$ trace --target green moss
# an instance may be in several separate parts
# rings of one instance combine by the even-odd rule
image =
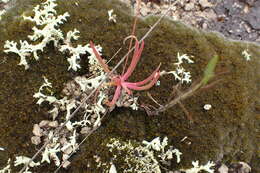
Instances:
[[[180,165],[173,164],[171,168],[190,167],[192,160],[199,160],[204,163],[210,160],[217,160],[223,157],[225,161],[230,162],[238,160],[246,161],[253,165],[255,170],[259,170],[259,148],[256,134],[259,129],[259,112],[255,109],[259,104],[259,80],[260,72],[259,59],[260,55],[259,46],[251,43],[245,43],[230,41],[215,33],[206,33],[185,26],[178,22],[163,20],[145,41],[145,47],[140,61],[130,80],[139,81],[145,78],[162,62],[161,70],[174,70],[177,52],[193,55],[195,64],[184,67],[192,72],[193,81],[202,78],[204,69],[209,60],[216,54],[220,59],[216,68],[216,72],[230,71],[219,78],[223,79],[216,85],[208,90],[202,90],[183,102],[184,105],[194,119],[194,123],[190,123],[182,110],[178,105],[157,116],[150,117],[143,111],[132,111],[128,109],[116,109],[105,119],[102,125],[85,143],[80,150],[72,159],[72,166],[66,172],[100,172],[96,167],[97,162],[94,162],[93,155],[98,155],[105,161],[109,162],[111,158],[104,143],[112,137],[120,137],[125,140],[132,139],[139,141],[152,139],[157,136],[167,136],[170,140],[170,144],[184,152]],[[39,3],[32,0],[17,1],[16,7],[8,11],[0,23],[0,41],[0,57],[6,57],[6,62],[0,64],[0,132],[0,146],[7,149],[7,154],[1,154],[0,165],[4,165],[8,157],[19,155],[32,156],[35,152],[34,147],[30,141],[33,125],[47,118],[46,112],[49,108],[48,105],[38,106],[32,96],[43,82],[42,75],[46,76],[53,85],[53,91],[59,96],[64,84],[75,76],[87,73],[87,59],[83,55],[82,62],[83,69],[78,73],[67,72],[68,65],[65,56],[50,46],[44,50],[39,61],[31,60],[29,70],[25,71],[23,67],[17,66],[19,59],[17,55],[3,53],[4,40],[24,40],[31,32],[32,23],[21,19],[21,14],[31,14],[32,7]],[[133,19],[129,16],[130,10],[123,12],[126,7],[124,5],[111,0],[106,1],[100,0],[78,0],[79,7],[72,1],[59,1],[58,14],[68,11],[71,16],[68,21],[60,27],[65,32],[77,28],[80,32],[80,38],[76,44],[85,44],[92,40],[103,47],[104,57],[108,59],[122,46],[123,39],[131,33]],[[169,102],[169,94],[176,83],[171,75],[160,78],[161,87],[153,87],[149,92],[161,105]],[[152,17],[138,21],[137,37],[141,37],[158,18]],[[108,21],[107,11],[114,8],[118,23],[114,24]],[[146,92],[136,92],[140,97],[141,104],[155,104],[146,96]],[[55,169],[53,165],[44,165],[35,172],[50,172]],[[247,62],[241,54],[243,50],[248,48],[253,60]],[[127,52],[125,47],[111,63],[111,68]],[[203,111],[203,105],[209,103],[214,107],[209,111]],[[184,136],[188,137],[185,141],[179,142]]]

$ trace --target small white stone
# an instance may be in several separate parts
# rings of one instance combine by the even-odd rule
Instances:
[[[204,8],[212,7],[214,5],[212,4],[209,2],[207,1],[209,0],[199,0],[200,5]]]
[[[52,121],[48,123],[49,127],[54,127],[52,128],[58,127],[58,122],[56,121]]]
[[[228,173],[228,167],[224,164],[223,164],[218,168],[218,172],[221,173]]]
[[[87,127],[83,127],[80,132],[82,134],[88,134],[91,130],[91,128]]]
[[[71,161],[70,163],[67,159],[62,165],[63,168],[66,168],[70,165]]]
[[[68,155],[72,153],[73,152],[73,148],[70,146],[68,147],[64,150],[63,149],[63,153],[67,154]]]
[[[208,27],[207,23],[203,23],[202,26],[203,29],[207,29]]]
[[[66,137],[62,137],[59,142],[60,142],[61,145],[66,145],[68,143]]]
[[[194,3],[188,3],[186,4],[184,9],[187,11],[192,11],[190,10],[194,9]]]
[[[31,136],[31,140],[32,144],[33,144],[37,145],[41,143],[41,140],[39,136],[33,136],[32,138]]]
[[[47,120],[43,120],[39,123],[39,127],[45,127],[51,122]]]
[[[203,110],[209,110],[213,107],[209,104],[205,104],[203,108],[205,109]]]
[[[33,134],[36,136],[40,136],[38,137],[42,136],[42,131],[43,131],[39,126],[38,124],[34,124],[33,129]]]
[[[238,163],[242,165],[241,169],[240,167],[241,172],[247,173],[251,172],[251,168],[247,163],[243,162],[240,162]]]

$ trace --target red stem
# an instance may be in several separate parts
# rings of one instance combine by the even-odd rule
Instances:
[[[103,60],[97,51],[95,47],[93,42],[91,40],[90,42],[90,46],[92,49],[94,53],[100,64],[103,68],[105,72],[109,73],[110,71],[107,65]]]
[[[130,75],[131,75],[135,68],[141,56],[142,50],[143,52],[144,45],[144,41],[142,41],[141,45],[139,48],[139,44],[137,40],[136,45],[134,55],[132,59],[131,63],[127,70],[127,71],[123,76],[122,78],[124,81],[127,80]]]

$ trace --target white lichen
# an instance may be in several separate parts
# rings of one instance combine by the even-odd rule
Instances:
[[[161,173],[159,163],[156,159],[153,152],[147,148],[142,146],[134,147],[132,143],[130,141],[128,142],[121,142],[116,139],[112,138],[114,139],[111,139],[111,143],[107,144],[107,147],[109,147],[111,152],[112,152],[114,148],[115,150],[119,151],[123,151],[127,153],[124,157],[124,161],[125,161],[127,166],[129,166],[122,172],[127,173],[135,172],[142,173],[150,172],[153,173]],[[115,154],[113,160],[116,160],[117,156]]]
[[[251,54],[248,53],[248,49],[247,49],[243,51],[242,54],[246,60],[246,61],[250,61],[251,59]]]
[[[173,154],[175,154],[177,158],[177,163],[181,161],[180,156],[183,154],[177,149],[173,149],[173,147],[168,145],[168,139],[166,136],[161,142],[160,137],[157,137],[150,142],[144,140],[142,145],[133,145],[132,141],[124,142],[118,140],[118,139],[114,138],[113,137],[107,145],[110,152],[113,152],[113,161],[115,162],[119,157],[116,153],[124,153],[125,155],[119,158],[123,157],[126,164],[128,168],[124,169],[123,173],[133,172],[144,173],[150,172],[153,173],[161,173],[161,166],[166,165],[169,160],[173,159]],[[199,165],[199,161],[193,161],[192,163],[193,167],[189,169],[182,169],[180,170],[186,173],[198,173],[201,171],[205,171],[209,173],[214,173],[214,169],[212,167],[216,165],[210,161],[204,165]]]
[[[23,173],[31,173],[33,172],[29,171],[29,168],[32,167],[36,167],[40,165],[40,162],[37,162],[31,161],[31,158],[24,156],[17,156],[15,161],[14,162],[14,166],[17,166],[22,164],[24,165],[28,164],[28,166]]]
[[[143,142],[143,143],[148,149],[152,149],[156,151],[160,151],[160,154],[158,154],[158,158],[159,156],[163,162],[167,160],[169,160],[173,159],[173,154],[175,154],[177,159],[177,163],[179,163],[181,159],[180,160],[180,156],[183,154],[177,149],[173,149],[172,146],[169,146],[169,148],[166,152],[165,149],[167,145],[168,147],[168,139],[166,136],[161,143],[160,137],[156,137],[156,138],[151,141],[152,142],[144,141]]]
[[[44,152],[42,154],[42,158],[41,163],[45,162],[50,163],[50,159],[54,160],[56,166],[59,166],[60,164],[60,160],[58,156],[57,155],[58,151],[59,153],[61,149],[60,148],[60,144],[56,144],[54,147],[46,146]]]
[[[37,42],[37,44],[30,44],[26,41],[20,41],[20,45],[18,49],[17,44],[16,42],[7,40],[5,43],[4,48],[7,48],[4,52],[8,53],[12,52],[18,54],[20,57],[20,61],[19,65],[24,65],[27,70],[29,67],[28,63],[26,59],[33,55],[34,59],[39,60],[38,51],[43,51],[47,44],[53,41],[55,46],[58,46],[59,41],[64,39],[63,36],[62,32],[58,27],[66,21],[69,16],[67,12],[61,15],[57,15],[57,11],[53,8],[57,7],[56,0],[48,0],[40,5],[36,6],[33,11],[34,11],[34,15],[33,17],[23,16],[24,20],[29,20],[35,23],[37,25],[36,26],[32,28],[33,32],[33,34],[28,36],[29,40],[34,41],[32,42]]]
[[[111,164],[111,166],[109,170],[109,173],[117,173],[117,172],[116,168],[114,164]]]
[[[96,75],[103,71],[102,67],[101,66],[98,62],[92,49],[89,44],[83,45],[85,46],[79,45],[78,45],[75,47],[73,47],[72,42],[72,40],[77,40],[79,39],[79,35],[77,34],[81,33],[76,29],[72,30],[74,31],[69,31],[66,36],[66,39],[64,40],[64,44],[63,44],[59,47],[59,51],[63,52],[64,53],[69,52],[70,56],[71,55],[67,60],[68,61],[70,65],[68,68],[68,70],[72,69],[72,70],[76,71],[81,68],[79,63],[81,54],[82,55],[87,53],[90,55],[88,56],[90,67],[89,71]],[[97,44],[96,49],[99,53],[101,55],[102,48],[98,45]]]
[[[70,139],[68,143],[61,148],[62,151],[64,151],[70,147],[72,148],[72,152],[74,152],[78,147],[78,145],[76,141],[77,133],[76,135],[76,130],[74,130],[73,135],[68,138]]]
[[[2,18],[2,14],[3,16],[6,12],[6,10],[0,10],[0,21]]]
[[[183,154],[176,149],[173,150],[171,146],[168,146],[168,138],[166,137],[164,138],[162,142],[161,142],[159,137],[155,138],[151,142],[143,141],[143,145],[134,146],[131,141],[126,142],[122,142],[114,138],[112,138],[110,143],[107,144],[107,148],[108,147],[110,152],[114,152],[119,151],[119,153],[123,152],[127,154],[123,156],[126,163],[127,167],[123,172],[125,173],[132,172],[145,173],[149,172],[154,173],[161,173],[161,165],[162,165],[169,160],[173,159],[172,154],[176,154],[177,158],[177,162],[179,163],[180,159],[180,155]],[[113,160],[117,160],[118,156],[114,154],[113,159]],[[166,147],[168,148],[166,152]]]
[[[46,101],[50,103],[48,104],[51,104],[58,101],[56,97],[54,96],[49,96],[42,93],[45,87],[46,88],[52,88],[52,84],[49,82],[48,81],[48,80],[45,76],[44,78],[44,82],[40,87],[37,93],[34,94],[33,97],[38,99],[37,104],[41,105],[42,103],[42,102]],[[48,91],[50,91],[49,89]]]
[[[87,90],[91,90],[99,86],[100,82],[105,78],[105,74],[103,73],[104,74],[91,78],[87,79],[89,78],[81,77],[79,76],[75,78],[75,80],[80,87],[83,92],[85,92]]]
[[[69,119],[73,110],[77,108],[81,104],[80,95],[90,91],[99,85],[100,81],[104,78],[104,72],[99,76],[88,79],[85,77],[77,77],[71,82],[66,86],[72,89],[77,90],[79,95],[68,95],[69,98],[65,97],[61,99],[52,98],[53,91],[51,91],[52,85],[44,76],[44,81],[43,85],[39,89],[39,91],[33,96],[39,99],[37,103],[40,104],[45,101],[54,106],[49,112],[53,117],[53,121],[61,111],[64,116],[64,120],[69,120],[66,124],[61,136],[59,133],[54,136],[54,132],[48,124],[42,122],[43,130],[41,138],[45,140],[52,139],[45,149],[45,150],[42,154],[42,162],[50,163],[52,159],[57,167],[61,164],[61,160],[68,166],[69,162],[66,160],[70,154],[76,151],[78,147],[77,136],[80,134],[75,130],[78,129],[96,127],[101,125],[101,116],[108,110],[104,107],[103,103],[107,96],[103,91],[106,87],[101,88],[96,96],[96,102],[82,106],[81,111],[85,115],[79,116],[77,121]],[[54,126],[60,126],[64,124],[64,122],[62,122]],[[58,157],[61,155],[61,158]]]
[[[0,170],[0,173],[11,173],[11,163],[10,165],[11,159],[9,158],[6,166]]]
[[[199,165],[199,161],[192,161],[193,168],[187,169],[182,171],[185,171],[187,173],[199,173],[201,171],[205,171],[209,173],[214,173],[214,169],[212,169],[210,168],[216,165],[212,162],[210,160],[207,164],[203,165]]]
[[[85,54],[89,51],[88,45],[83,46],[81,45],[77,45],[77,47],[73,47],[71,41],[72,43],[72,39],[75,40],[76,40],[80,37],[77,34],[81,33],[78,30],[74,29],[74,31],[70,31],[68,32],[65,40],[63,45],[61,45],[59,51],[63,52],[64,53],[68,51],[71,56],[68,58],[67,59],[70,65],[68,68],[68,70],[72,69],[72,70],[76,71],[81,68],[79,64],[80,56],[80,55]]]
[[[108,20],[113,22],[116,23],[116,14],[113,14],[114,10],[112,9],[108,11],[108,15],[109,19]]]
[[[11,0],[0,0],[0,2],[7,3]]]
[[[23,16],[24,20],[28,20],[34,22],[36,26],[32,27],[33,34],[28,36],[29,40],[33,42],[37,42],[37,44],[30,44],[25,40],[21,40],[19,46],[17,42],[6,40],[4,47],[5,48],[4,52],[9,53],[16,53],[20,58],[20,63],[17,65],[24,65],[25,69],[29,69],[28,60],[33,54],[34,60],[39,60],[38,52],[42,52],[49,42],[53,42],[55,47],[57,47],[60,51],[64,53],[69,51],[70,57],[66,58],[69,63],[68,70],[72,69],[72,70],[76,71],[81,68],[79,63],[81,55],[88,53],[91,55],[88,57],[90,65],[90,72],[100,73],[102,67],[100,65],[97,61],[94,54],[92,50],[89,45],[90,44],[73,46],[72,44],[72,40],[79,40],[79,32],[76,28],[72,31],[67,32],[65,39],[62,32],[59,28],[60,25],[64,24],[64,23],[70,15],[67,12],[61,15],[57,15],[55,8],[57,5],[55,0],[47,0],[47,1],[37,6],[33,9],[34,13],[34,17],[28,16]],[[100,55],[102,48],[97,45],[96,48]]]
[[[134,97],[130,99],[129,98],[129,102],[133,103],[131,104],[130,105],[129,107],[133,110],[138,110],[139,109],[137,101],[138,99],[138,97]]]
[[[12,52],[18,54],[20,57],[20,63],[17,65],[24,65],[26,70],[27,69],[29,68],[29,66],[26,60],[26,57],[30,55],[32,51],[31,49],[31,45],[26,41],[20,41],[20,46],[18,49],[17,44],[16,42],[7,40],[5,43],[4,48],[5,48],[4,52],[7,53]]]
[[[167,72],[162,72],[165,74],[172,74],[175,78],[175,80],[180,81],[182,83],[187,82],[185,83],[190,83],[192,81],[191,78],[191,73],[185,69],[184,69],[182,65],[185,59],[190,65],[190,63],[194,63],[194,61],[190,59],[191,58],[187,55],[186,54],[180,55],[179,51],[177,54],[177,56],[178,62],[173,64],[176,65],[176,70]]]
[[[74,31],[68,31],[66,37],[66,39],[64,41],[66,44],[71,43],[72,40],[78,40],[80,36],[77,34],[81,34],[79,33],[81,32],[76,29],[72,30]]]
[[[173,64],[176,64],[174,65],[180,66],[183,62],[183,60],[186,60],[190,65],[190,63],[194,63],[194,61],[190,59],[190,57],[186,54],[180,55],[179,51],[177,54],[177,56],[178,62]]]

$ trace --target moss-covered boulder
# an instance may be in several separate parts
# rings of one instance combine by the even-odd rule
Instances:
[[[190,122],[179,104],[156,116],[148,116],[144,110],[134,111],[124,108],[117,108],[105,118],[100,128],[82,145],[77,153],[71,159],[72,163],[70,167],[62,172],[100,172],[93,156],[97,155],[105,162],[109,163],[111,156],[105,144],[112,136],[126,141],[130,139],[135,141],[150,140],[158,136],[169,138],[169,143],[184,153],[180,164],[172,163],[169,169],[185,168],[190,167],[192,160],[199,160],[204,163],[210,160],[228,163],[235,161],[244,161],[249,163],[255,172],[260,171],[259,130],[259,108],[260,46],[253,43],[232,41],[227,39],[216,33],[207,33],[186,26],[179,22],[164,19],[145,40],[145,46],[142,57],[130,79],[132,81],[139,81],[145,78],[161,63],[161,70],[171,71],[175,69],[176,56],[178,52],[192,55],[195,62],[184,67],[191,72],[194,82],[202,78],[204,69],[208,62],[214,55],[218,55],[220,59],[216,68],[217,73],[227,71],[214,86],[199,91],[181,103],[194,121]],[[21,66],[17,66],[19,60],[17,55],[3,53],[4,41],[9,40],[19,41],[27,39],[27,35],[31,34],[33,23],[23,20],[21,15],[30,15],[34,6],[43,1],[25,0],[17,1],[12,8],[7,11],[0,22],[0,132],[0,146],[7,150],[0,152],[0,166],[4,166],[8,158],[13,158],[17,155],[33,156],[37,148],[31,144],[31,140],[33,124],[38,123],[42,120],[49,118],[46,114],[49,108],[47,104],[39,107],[32,96],[39,88],[43,81],[41,76],[45,76],[52,82],[55,95],[59,97],[64,84],[76,76],[88,73],[88,66],[86,57],[82,56],[81,62],[82,68],[78,73],[67,71],[68,65],[65,56],[56,50],[51,44],[41,53],[39,61],[30,60],[30,67],[27,71]],[[126,8],[124,4],[110,0],[87,0],[67,1],[57,1],[58,13],[68,12],[71,16],[61,28],[64,33],[75,28],[80,31],[80,39],[75,43],[84,45],[91,40],[103,47],[103,57],[109,59],[122,45],[124,38],[130,35],[133,21],[131,10]],[[166,104],[173,98],[170,94],[177,83],[172,76],[162,76],[160,80],[160,86],[153,87],[149,92],[155,100],[161,104]],[[139,19],[136,32],[137,37],[141,38],[149,29],[158,18],[153,16],[145,19]],[[145,92],[134,92],[134,94],[140,96],[139,101],[142,105],[155,105]],[[44,164],[34,172],[52,172],[55,168],[54,164]],[[117,56],[113,59],[110,66],[114,66],[127,51],[127,46],[124,46]],[[118,18],[116,23],[109,22],[107,13],[109,9],[113,9]],[[242,54],[246,48],[252,56],[251,61],[246,61]],[[211,104],[212,108],[207,111],[202,108],[206,104]],[[185,84],[179,90],[184,91],[191,86]],[[120,166],[115,163],[119,171]]]

